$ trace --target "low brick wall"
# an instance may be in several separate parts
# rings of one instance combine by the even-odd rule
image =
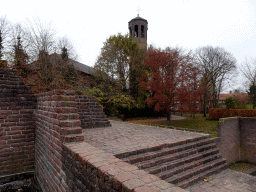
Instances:
[[[111,125],[107,117],[103,111],[102,107],[99,104],[99,103],[94,96],[76,96],[77,105],[79,117],[81,121],[81,125],[83,129],[89,128],[102,127],[106,127],[111,126]]]
[[[250,162],[256,164],[256,118],[251,118],[247,117],[249,118],[239,118],[240,122],[239,122],[241,130],[241,136],[240,140],[241,150],[241,160]]]
[[[28,87],[26,87],[24,83],[18,76],[16,70],[8,69],[1,69],[0,72],[0,176],[35,170],[34,169],[35,138],[35,120],[34,111],[36,107],[36,98],[31,92]]]
[[[166,182],[161,180],[157,177],[149,174],[143,171],[138,170],[138,167],[126,163],[110,154],[104,152],[84,142],[84,136],[80,134],[82,132],[81,123],[77,114],[78,110],[76,106],[76,99],[73,91],[56,90],[38,95],[38,107],[36,115],[36,152],[35,157],[36,161],[35,168],[36,178],[43,192],[54,191],[64,192],[67,191],[92,191],[113,192],[117,191],[128,192],[136,191],[137,192],[147,191],[158,192],[168,189],[174,190],[177,189],[182,190]]]
[[[38,182],[43,191],[61,191],[61,192],[69,190],[66,181],[66,177],[65,173],[62,168],[62,145],[63,143],[84,141],[84,136],[80,134],[82,131],[81,124],[77,110],[74,91],[55,90],[38,95],[37,107],[36,116],[36,134],[35,157],[35,174]]]
[[[226,159],[229,164],[238,161],[247,161],[256,164],[256,118],[236,117],[232,117],[230,118],[224,118],[219,121],[217,128],[217,133],[219,138],[216,142],[222,156]]]
[[[0,69],[0,119],[0,176],[5,176],[11,174],[26,172],[34,173],[37,182],[43,192],[51,192],[92,191],[113,192],[117,191],[128,192],[141,192],[145,191],[158,192],[167,190],[174,191],[185,191],[172,185],[129,164],[117,158],[112,155],[91,146],[85,142],[82,133],[81,121],[79,115],[83,106],[87,106],[89,113],[91,124],[86,127],[109,126],[110,124],[94,97],[76,97],[75,92],[71,90],[56,90],[40,94],[35,96],[17,75],[17,71],[10,69]]]
[[[187,190],[184,190],[166,182],[163,180],[142,170],[138,170],[138,167],[129,164],[113,156],[113,155],[100,150],[92,146],[85,142],[78,143],[74,143],[64,144],[63,151],[63,169],[67,177],[67,184],[70,191],[90,191],[113,192],[146,192],[177,191],[184,192]]]
[[[240,159],[239,155],[240,149],[240,135],[239,118],[234,117],[234,118],[221,119],[218,124],[217,127],[217,134],[220,139],[220,142],[216,145],[219,147],[220,151],[220,152],[227,161],[227,163],[233,163],[239,160]]]

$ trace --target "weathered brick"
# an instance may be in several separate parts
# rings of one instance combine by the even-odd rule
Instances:
[[[139,187],[144,185],[144,183],[138,179],[134,179],[126,181],[122,184],[122,191],[125,192],[133,192],[135,188],[139,188]]]
[[[141,187],[136,188],[135,187],[134,192],[160,192],[161,190],[153,186],[143,186]]]

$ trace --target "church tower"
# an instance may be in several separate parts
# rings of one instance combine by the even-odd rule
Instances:
[[[147,37],[148,23],[146,19],[140,17],[139,14],[135,18],[128,22],[128,27],[130,34],[131,35],[133,40],[137,40],[139,43],[141,47],[147,47]]]

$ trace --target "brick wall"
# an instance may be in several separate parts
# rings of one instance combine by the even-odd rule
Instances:
[[[246,118],[242,118],[238,119],[240,120],[241,136],[241,140],[240,138],[241,144],[241,160],[250,162],[256,164],[256,118],[249,118],[244,117]]]
[[[68,187],[66,183],[66,176],[62,169],[62,143],[75,142],[83,141],[84,139],[83,135],[81,135],[82,131],[81,124],[77,110],[74,91],[55,90],[38,95],[36,118],[36,129],[35,162],[35,174],[38,182],[43,191],[68,191]]]
[[[87,192],[91,191],[108,192],[141,192],[182,191],[186,191],[174,186],[173,184],[170,184],[163,180],[142,170],[138,170],[138,167],[129,164],[113,156],[113,155],[100,150],[92,146],[85,142],[81,142],[79,143],[72,143],[64,144],[63,157],[63,169],[66,174],[67,178],[67,184],[70,191],[76,191]]]
[[[6,69],[1,69],[0,74],[0,140],[1,144],[0,149],[0,167],[1,175],[24,172],[25,171],[34,171],[36,180],[43,192],[54,191],[58,192],[83,191],[106,191],[141,192],[146,191],[157,192],[166,190],[171,191],[182,190],[162,180],[157,177],[140,170],[136,167],[124,162],[110,154],[91,146],[85,142],[82,134],[82,130],[77,101],[74,91],[68,90],[56,90],[44,93],[34,96],[17,75],[16,70]],[[78,97],[81,106],[89,106],[91,117],[91,121],[97,121],[91,126],[106,126],[110,125],[94,97]]]
[[[102,107],[100,106],[98,101],[96,100],[94,96],[76,96],[77,105],[79,117],[80,117],[81,123],[82,128],[89,128],[102,127],[106,127],[111,126],[111,125],[107,117],[103,111]]]
[[[75,96],[73,91],[56,90],[38,95],[38,108],[36,114],[36,124],[35,171],[37,180],[42,190],[46,192],[51,191],[58,191],[62,192],[69,191],[93,191],[112,192],[117,191],[130,192],[135,191],[139,192],[152,190],[152,192],[162,191],[165,189],[175,189],[174,186],[161,180],[157,177],[149,174],[143,171],[138,170],[138,167],[126,163],[110,154],[96,148],[83,141],[85,137],[80,133],[82,132],[81,123],[79,119],[77,106]]]
[[[217,127],[218,135],[219,139],[217,140],[217,144],[223,157],[226,158],[228,163],[232,163],[238,161],[247,161],[252,163],[256,163],[256,118],[236,117],[226,118],[220,119]]]
[[[239,160],[240,142],[240,136],[239,119],[235,117],[236,118],[229,118],[221,119],[218,124],[217,127],[217,134],[220,139],[220,142],[216,144],[219,148],[222,155],[227,161],[227,163],[234,163],[234,162]]]
[[[36,105],[36,98],[31,92],[25,85],[23,81],[17,76],[17,71],[9,69],[1,69],[0,72],[0,176],[34,170],[34,166],[35,130],[35,119],[34,112]]]

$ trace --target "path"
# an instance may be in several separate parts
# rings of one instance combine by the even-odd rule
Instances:
[[[194,185],[187,188],[185,189],[191,192],[256,192],[256,178],[255,176],[251,176],[247,174],[227,169],[219,173],[211,176],[209,177],[213,179],[211,181],[207,182],[202,181],[195,184]]]
[[[161,128],[150,126],[129,123],[117,121],[111,121],[112,127],[97,128],[89,129],[84,129],[83,133],[85,136],[85,141],[93,146],[97,147],[102,150],[109,152],[115,155],[118,154],[137,150],[151,147],[169,143],[173,143],[179,141],[183,141],[189,139],[195,138],[206,134],[202,134],[177,130]]]

